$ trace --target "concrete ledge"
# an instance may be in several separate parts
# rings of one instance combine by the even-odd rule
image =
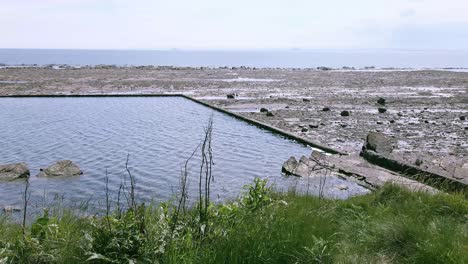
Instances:
[[[212,105],[201,101],[192,97],[182,94],[44,94],[40,95],[0,95],[0,98],[34,98],[38,97],[47,98],[74,97],[181,97],[192,101],[210,108],[236,118],[243,121],[274,133],[279,134],[285,137],[296,141],[302,144],[310,146],[324,151],[331,154],[348,155],[348,154],[324,145],[320,144],[299,136],[293,134],[289,132],[255,120],[245,117],[233,112]]]
[[[371,150],[363,150],[360,155],[365,159],[371,163],[395,172],[397,172],[407,177],[412,178],[416,180],[437,188],[441,186],[447,187],[451,191],[455,191],[468,192],[468,186],[461,182],[456,179],[452,179],[438,174],[426,171],[414,166],[397,161],[379,154]]]

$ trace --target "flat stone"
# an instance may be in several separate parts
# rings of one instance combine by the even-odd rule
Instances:
[[[44,169],[41,168],[41,172],[36,176],[40,177],[66,177],[77,176],[83,174],[79,167],[69,160],[61,160]]]

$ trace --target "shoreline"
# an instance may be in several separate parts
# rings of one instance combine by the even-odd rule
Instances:
[[[468,131],[468,122],[460,118],[468,114],[468,73],[443,71],[378,71],[371,72],[347,71],[239,68],[204,68],[152,67],[100,67],[57,70],[45,67],[21,68],[0,68],[0,80],[7,82],[0,84],[0,96],[23,97],[65,96],[69,97],[86,96],[182,96],[262,127],[296,139],[301,142],[337,153],[355,154],[359,152],[368,132],[375,131],[387,134],[398,141],[398,154],[411,164],[420,158],[431,168],[445,173],[446,168],[468,168],[468,143],[464,140]],[[376,103],[379,97],[385,98],[388,102],[382,106]],[[346,110],[350,112],[349,116],[340,116],[340,112]],[[378,113],[376,108],[386,108],[386,113]],[[271,115],[260,112],[260,108],[265,108]],[[331,111],[321,111],[327,106]],[[229,99],[228,94],[234,95]]]

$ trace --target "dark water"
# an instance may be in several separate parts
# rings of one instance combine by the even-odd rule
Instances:
[[[139,65],[202,66],[210,66],[214,67],[227,66],[272,67],[298,67],[302,68],[324,66],[336,68],[346,66],[359,68],[368,66],[383,67],[414,68],[443,68],[447,67],[462,68],[468,68],[468,51],[430,50],[312,50],[245,51],[182,51],[178,50],[164,51],[107,50],[47,50],[25,49],[0,49],[0,62],[8,65],[31,64],[45,65],[50,64],[91,65],[107,64],[112,65]]]
[[[71,204],[89,200],[95,205],[104,200],[105,172],[107,168],[114,200],[125,171],[126,156],[129,152],[131,172],[137,177],[137,189],[140,199],[162,201],[170,199],[177,188],[183,164],[202,139],[204,127],[213,113],[214,127],[213,134],[214,174],[213,197],[217,200],[236,197],[244,185],[252,182],[255,177],[267,178],[281,189],[286,189],[292,186],[304,186],[306,180],[281,176],[281,164],[291,156],[310,155],[310,148],[253,126],[180,97],[110,97],[106,98],[0,98],[0,164],[26,162],[31,170],[31,204],[39,209],[44,201],[51,202],[55,196],[63,198],[64,202]],[[40,168],[62,159],[71,159],[83,169],[84,175],[72,178],[35,178]],[[0,206],[12,205],[20,206],[24,181],[0,182]],[[357,185],[330,177],[326,194],[331,197],[343,198],[368,191]],[[199,156],[190,165],[190,183],[192,194],[197,184],[196,180]],[[318,179],[311,181],[311,192],[317,192]],[[349,190],[340,191],[335,187],[341,184],[349,185]]]

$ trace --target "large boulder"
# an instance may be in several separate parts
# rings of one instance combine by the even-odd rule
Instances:
[[[13,180],[23,178],[27,178],[30,176],[30,172],[26,164],[24,163],[17,163],[15,164],[8,164],[0,166],[0,180]]]
[[[303,156],[298,162],[294,156],[290,158],[283,164],[282,168],[282,172],[286,174],[287,175],[292,175],[300,177],[305,177],[310,176],[311,171],[311,167],[309,165],[309,160],[307,157]]]
[[[69,160],[61,160],[44,169],[41,168],[41,172],[36,176],[40,177],[64,177],[77,176],[83,174],[79,167]]]
[[[370,132],[367,137],[365,143],[363,147],[363,151],[370,150],[385,156],[390,154],[393,150],[395,146],[395,144],[394,140],[381,133],[377,132]]]

